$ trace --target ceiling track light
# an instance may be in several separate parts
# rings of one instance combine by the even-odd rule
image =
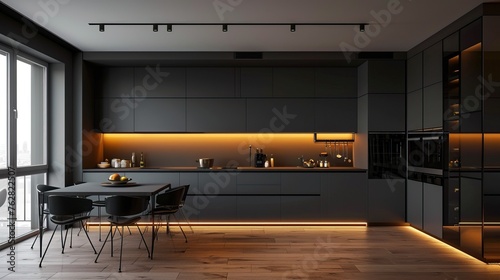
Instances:
[[[222,31],[227,33],[229,25],[252,26],[274,26],[281,25],[290,26],[290,32],[295,32],[298,25],[311,26],[359,26],[359,32],[365,32],[365,26],[369,25],[369,23],[358,22],[358,23],[337,22],[331,23],[325,22],[315,23],[311,22],[301,23],[291,23],[269,22],[262,22],[260,23],[228,23],[222,24]],[[183,23],[89,23],[89,25],[97,25],[100,32],[105,32],[105,25],[115,25],[126,26],[124,25],[133,26],[148,25],[152,26],[154,32],[158,32],[158,27],[161,25],[167,25],[167,32],[172,32],[173,25],[207,26],[211,25],[220,27],[221,23],[189,23],[185,22]]]

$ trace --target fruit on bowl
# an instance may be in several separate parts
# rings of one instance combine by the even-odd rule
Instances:
[[[116,173],[112,174],[111,174],[108,179],[110,181],[120,181],[121,177],[120,174]]]
[[[112,184],[125,184],[131,180],[132,179],[125,176],[121,176],[121,175],[117,173],[113,173],[115,174],[110,175],[108,179]]]

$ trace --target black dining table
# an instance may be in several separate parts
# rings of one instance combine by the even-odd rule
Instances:
[[[150,207],[151,211],[154,211],[155,195],[159,193],[170,186],[170,183],[149,184],[141,184],[129,182],[125,184],[111,184],[108,182],[103,183],[97,182],[88,182],[79,184],[49,191],[46,193],[49,195],[80,196],[91,196],[96,195],[111,196],[115,195],[130,196],[150,196]],[[152,213],[151,218],[152,227],[151,250],[150,258],[153,259],[154,243],[155,240],[154,235],[154,213]],[[42,245],[42,233],[40,236],[40,248]],[[40,227],[40,233],[43,230]]]

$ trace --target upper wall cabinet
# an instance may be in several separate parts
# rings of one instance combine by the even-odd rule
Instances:
[[[135,112],[134,108],[135,100],[132,98],[104,98],[100,100],[100,110],[99,108],[100,115],[97,121],[97,127],[103,132],[134,132],[134,118]]]
[[[241,97],[272,97],[273,93],[273,68],[263,68],[259,67],[257,68],[241,68],[240,72],[241,82]]]
[[[408,92],[412,92],[417,90],[422,89],[422,53],[418,53],[418,54],[408,59],[407,66],[407,88]]]
[[[315,77],[314,68],[273,68],[273,96],[278,97],[314,97],[314,85]]]
[[[246,119],[248,132],[311,132],[314,127],[314,99],[300,99],[284,98],[282,99],[247,99],[247,112]]]
[[[187,68],[186,72],[187,76],[187,97],[198,97],[202,98],[211,97],[235,97],[235,68],[230,68],[218,67],[216,68],[206,67],[204,68]]]
[[[425,87],[442,81],[442,74],[443,76],[442,67],[442,54],[443,50],[442,43],[441,41],[423,51],[423,85]]]
[[[357,98],[331,98],[327,99],[314,99],[315,131],[318,132],[357,132]]]
[[[186,123],[188,132],[246,132],[245,117],[245,100],[241,99],[187,99],[187,116]]]
[[[134,96],[139,98],[172,97],[186,97],[186,68],[167,68],[156,66],[147,66],[145,67],[140,67],[134,68]]]
[[[100,86],[97,90],[98,95],[102,97],[122,97],[129,98],[134,96],[134,72],[133,68],[123,67],[112,67],[110,68],[102,68],[97,79],[100,81],[96,84]]]
[[[344,97],[353,98],[357,97],[357,68],[316,68],[315,83],[315,97],[338,97],[342,98]]]
[[[369,118],[368,129],[370,131],[405,131],[405,94],[374,94],[369,96],[368,107],[369,105],[368,114]]]
[[[409,92],[407,95],[407,127],[408,131],[417,131],[422,129],[423,125],[423,94],[422,90],[418,90],[413,92]]]
[[[135,132],[186,132],[186,100],[183,98],[176,99],[172,98],[146,98],[142,100],[136,99],[137,105],[135,109]]]
[[[406,64],[405,61],[395,60],[390,61],[368,61],[368,85],[367,92],[371,94],[372,93],[380,93],[384,94],[391,93],[399,93],[404,94],[406,91],[406,77],[405,68]]]

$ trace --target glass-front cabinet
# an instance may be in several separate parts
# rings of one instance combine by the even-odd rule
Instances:
[[[499,16],[484,16],[443,40],[443,132],[447,137],[444,144],[443,185],[443,240],[471,255],[490,263],[500,261],[500,124],[500,49],[500,41],[494,27],[500,25]]]

